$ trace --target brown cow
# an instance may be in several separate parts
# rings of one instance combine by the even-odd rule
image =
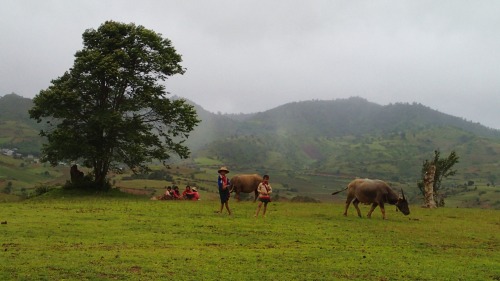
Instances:
[[[240,174],[232,177],[230,181],[230,192],[235,192],[237,196],[235,196],[238,201],[240,200],[239,195],[240,192],[249,193],[255,193],[254,203],[258,197],[257,186],[261,183],[263,179],[260,175],[254,174]]]
[[[384,181],[367,179],[356,179],[351,182],[348,185],[345,189],[332,193],[334,195],[348,189],[348,192],[345,207],[344,216],[347,216],[347,211],[350,204],[352,202],[356,209],[359,217],[361,217],[361,213],[358,205],[359,203],[372,204],[371,208],[367,215],[368,218],[371,218],[371,214],[378,205],[379,205],[384,219],[386,219],[384,205],[384,203],[395,205],[404,215],[408,215],[410,212],[407,201],[402,190],[402,197],[398,196]]]

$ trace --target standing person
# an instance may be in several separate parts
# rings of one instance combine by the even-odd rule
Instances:
[[[228,178],[226,176],[229,172],[229,170],[225,167],[221,167],[218,171],[219,174],[218,179],[218,187],[220,198],[221,204],[220,209],[217,213],[222,213],[224,207],[224,205],[227,210],[229,215],[231,215],[231,212],[228,203],[230,196],[230,192],[229,188],[230,182]]]
[[[269,183],[269,176],[264,174],[263,179],[263,180],[259,185],[257,189],[257,190],[259,194],[259,201],[260,201],[256,211],[255,217],[258,217],[262,204],[264,204],[264,207],[262,216],[265,217],[267,206],[268,203],[271,202],[270,194],[272,193],[272,189]]]

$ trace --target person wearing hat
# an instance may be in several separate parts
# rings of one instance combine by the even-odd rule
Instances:
[[[227,210],[229,215],[231,215],[231,212],[228,203],[230,196],[230,192],[229,188],[230,182],[228,178],[226,176],[229,172],[229,170],[225,167],[221,167],[218,171],[219,174],[218,179],[218,187],[220,198],[221,204],[220,209],[217,213],[222,213],[224,207],[224,205]]]
[[[193,197],[192,200],[201,200],[199,199],[200,197],[200,196],[198,192],[196,187],[192,187],[191,189],[193,193]]]

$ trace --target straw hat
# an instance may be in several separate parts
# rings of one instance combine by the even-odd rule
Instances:
[[[218,174],[219,173],[222,171],[227,171],[225,172],[229,173],[229,170],[224,166],[222,167],[218,170]]]

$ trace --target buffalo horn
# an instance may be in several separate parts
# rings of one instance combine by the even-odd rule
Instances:
[[[404,193],[402,188],[401,187],[402,197],[404,201],[405,199]]]

